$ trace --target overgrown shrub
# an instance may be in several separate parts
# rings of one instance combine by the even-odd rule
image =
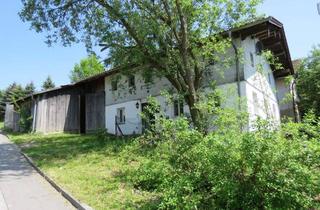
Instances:
[[[140,166],[133,179],[136,186],[145,190],[156,191],[161,194],[159,208],[164,209],[303,209],[320,208],[319,202],[315,201],[320,192],[320,153],[319,130],[320,121],[309,116],[308,120],[300,124],[290,123],[283,125],[282,129],[276,130],[267,122],[258,122],[255,131],[250,132],[242,131],[238,121],[243,118],[233,111],[219,110],[213,121],[215,131],[205,135],[191,128],[186,118],[171,120],[161,118],[155,119],[159,122],[156,132],[150,132],[145,136],[140,138],[140,148],[150,148],[150,161]]]
[[[33,118],[32,118],[30,109],[25,107],[22,107],[19,112],[19,114],[20,118],[18,123],[22,132],[30,132],[32,129],[32,124]]]

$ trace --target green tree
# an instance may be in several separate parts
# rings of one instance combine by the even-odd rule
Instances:
[[[2,98],[2,103],[3,107],[6,103],[9,103],[17,105],[16,102],[17,100],[22,98],[26,96],[26,94],[25,89],[20,85],[15,82],[11,84],[4,90]]]
[[[44,81],[42,86],[42,90],[47,90],[55,87],[55,85],[50,76],[49,75],[45,81]]]
[[[136,151],[137,157],[141,154],[148,155],[148,159],[139,165],[138,170],[134,170],[131,177],[135,186],[140,190],[159,193],[155,209],[271,209],[319,209],[320,175],[319,167],[320,161],[320,148],[319,139],[320,119],[311,114],[307,115],[302,123],[292,123],[284,124],[276,130],[271,128],[275,126],[272,122],[258,120],[253,131],[243,131],[239,125],[239,119],[246,119],[238,111],[225,109],[217,108],[215,118],[211,123],[215,131],[208,134],[204,134],[190,127],[186,118],[182,117],[175,119],[166,119],[162,113],[156,116],[157,131],[153,132],[146,132],[144,136],[139,137],[136,147],[130,151]]]
[[[312,49],[310,56],[303,61],[298,71],[298,76],[296,81],[297,83],[297,91],[300,98],[300,102],[299,107],[302,113],[305,114],[311,110],[313,110],[316,115],[320,117],[320,45]]]
[[[26,95],[30,95],[34,93],[36,90],[36,88],[33,82],[28,83],[25,87],[25,89]]]
[[[18,100],[23,98],[28,95],[32,92],[34,92],[35,88],[32,82],[26,85],[24,89],[21,85],[14,82],[14,83],[10,84],[4,91],[0,91],[0,120],[4,118],[5,113],[5,109],[6,103],[9,103],[15,105],[15,111],[19,112],[20,116],[19,125],[26,130],[27,125],[31,125],[30,122],[31,119],[30,114],[30,110],[29,110],[25,107],[20,107],[18,103],[17,102]]]
[[[49,45],[60,40],[65,46],[82,40],[90,50],[93,44],[100,44],[105,47],[101,50],[108,50],[108,57],[105,62],[113,66],[133,67],[140,67],[146,77],[152,75],[166,77],[179,94],[183,96],[190,109],[192,121],[198,128],[202,114],[196,105],[199,100],[206,67],[210,61],[217,61],[230,45],[229,41],[217,35],[221,32],[240,25],[245,22],[251,21],[255,18],[256,6],[263,0],[208,0],[204,1],[186,0],[116,0],[65,1],[47,0],[22,0],[23,6],[20,15],[23,21],[30,22],[32,28],[38,32],[47,31],[49,35],[47,41]],[[122,71],[127,70],[123,67]]]
[[[76,64],[71,72],[70,78],[71,82],[76,82],[103,72],[104,70],[104,65],[99,62],[98,58],[94,55],[90,55],[89,57],[81,60],[79,64]]]

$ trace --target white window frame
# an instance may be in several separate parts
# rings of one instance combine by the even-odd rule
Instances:
[[[125,108],[123,107],[119,108],[117,108],[117,116],[116,114],[117,118],[117,123],[120,124],[125,124],[126,119],[124,118],[126,118],[125,115]]]
[[[184,104],[183,100],[174,100],[173,105],[174,117],[176,117],[180,116],[184,114]]]

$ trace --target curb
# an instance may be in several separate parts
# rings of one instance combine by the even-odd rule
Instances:
[[[30,164],[38,173],[50,183],[52,187],[53,187],[66,199],[75,207],[79,210],[93,210],[93,208],[92,208],[86,204],[81,203],[76,199],[72,196],[65,190],[57,184],[42,171],[41,170],[41,169],[36,166],[33,161],[29,156],[22,152],[20,148],[18,147],[20,151],[20,153]]]
[[[86,204],[82,203],[76,199],[69,193],[57,184],[49,177],[39,168],[37,167],[33,161],[29,156],[22,152],[21,148],[17,145],[13,143],[11,143],[17,147],[20,153],[27,161],[43,178],[57,191],[78,210],[94,210],[94,209]],[[0,130],[0,132],[3,136],[4,134],[10,141],[10,139],[6,133]]]
[[[41,169],[37,167],[33,161],[29,156],[22,152],[20,148],[19,148],[21,154],[40,175],[48,181],[51,185],[52,186],[67,200],[76,208],[79,210],[92,210],[94,209],[86,204],[82,203],[81,203],[76,199],[72,196],[65,190],[57,184],[42,171],[41,170]]]

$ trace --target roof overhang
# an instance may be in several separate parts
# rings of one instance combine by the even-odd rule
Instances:
[[[101,73],[85,79],[79,81],[75,83],[64,85],[46,90],[34,93],[18,100],[15,102],[19,103],[32,99],[37,96],[40,95],[42,95],[54,92],[68,89],[78,87],[84,84],[97,81],[97,80],[102,79],[106,77],[116,73],[120,71],[123,68],[117,67],[119,68],[115,68],[108,70],[107,70]]]
[[[283,77],[294,74],[294,70],[289,50],[283,25],[280,21],[272,17],[267,18],[250,23],[238,28],[231,30],[232,36],[235,38],[240,38],[244,39],[249,36],[255,37],[261,41],[263,45],[265,50],[270,50],[282,65],[283,68],[279,70],[276,70],[273,65],[272,67],[274,71],[274,75],[276,78]]]

